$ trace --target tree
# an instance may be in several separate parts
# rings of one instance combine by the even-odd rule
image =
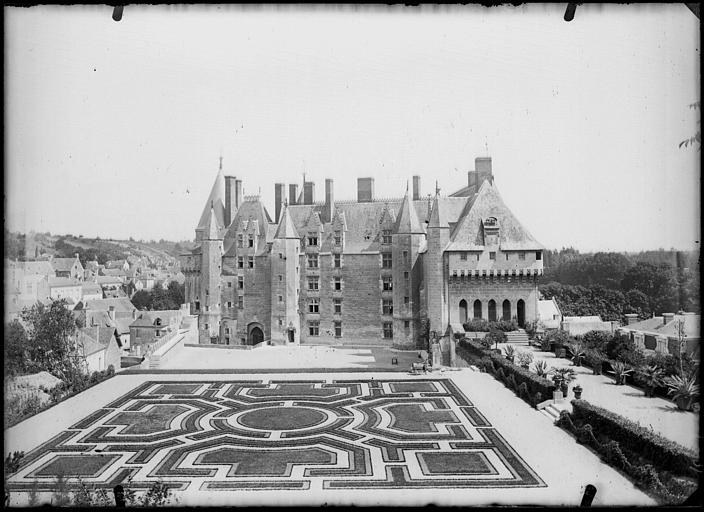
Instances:
[[[635,289],[631,289],[625,293],[626,305],[624,309],[624,314],[630,314],[634,313],[638,315],[640,319],[645,319],[649,317],[650,306],[649,299],[642,291]]]
[[[650,311],[657,314],[665,312],[675,312],[678,308],[677,284],[673,267],[665,263],[655,265],[643,262],[638,262],[625,273],[621,283],[622,289],[627,292],[634,289],[639,290],[648,297]]]
[[[185,285],[180,284],[176,281],[171,281],[168,286],[167,292],[173,304],[177,306],[177,307],[173,309],[178,309],[181,305],[185,303]]]
[[[12,377],[16,375],[26,373],[27,363],[27,358],[26,354],[28,347],[28,340],[26,332],[24,328],[17,319],[6,325],[4,351],[5,377]]]
[[[66,382],[72,382],[78,374],[82,373],[84,361],[79,358],[75,349],[74,340],[78,331],[79,324],[71,312],[66,307],[66,300],[52,300],[49,307],[38,301],[32,308],[25,308],[20,315],[27,326],[27,332],[29,340],[26,353],[29,369],[39,371],[45,370]]]
[[[139,290],[131,297],[131,301],[134,306],[139,310],[147,310],[152,309],[152,295],[148,291],[144,290]]]

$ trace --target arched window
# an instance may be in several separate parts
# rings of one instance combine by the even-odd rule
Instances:
[[[511,305],[510,301],[507,299],[503,301],[502,308],[502,320],[509,321],[511,320]]]
[[[482,305],[481,301],[477,299],[477,300],[474,301],[473,308],[473,318],[480,319],[482,318]]]
[[[459,318],[461,323],[463,323],[467,322],[468,316],[468,311],[467,304],[466,300],[462,299],[459,304]]]
[[[489,301],[488,306],[488,320],[491,321],[497,321],[496,303],[493,299]]]

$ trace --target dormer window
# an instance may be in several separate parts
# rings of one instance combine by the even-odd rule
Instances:
[[[249,234],[248,239],[248,247],[252,248],[254,245],[254,236],[253,234]]]
[[[318,244],[318,239],[317,235],[312,235],[308,236],[308,245],[311,246],[317,246]]]
[[[392,231],[390,230],[383,230],[382,233],[382,244],[391,244],[392,242]]]
[[[484,225],[487,226],[496,226],[497,224],[497,219],[494,217],[489,217],[485,220]]]
[[[161,326],[162,321],[161,318],[156,318],[155,324],[158,326]]]

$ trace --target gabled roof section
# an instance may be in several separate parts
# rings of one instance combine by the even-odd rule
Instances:
[[[54,258],[51,263],[55,271],[70,271],[73,267],[77,260],[74,256],[73,258]]]
[[[283,211],[280,217],[280,221],[277,228],[276,233],[274,238],[279,239],[300,239],[290,214],[288,206],[285,206]]]
[[[210,220],[211,208],[213,210],[219,226],[225,227],[225,181],[222,169],[219,169],[213,186],[206,202],[196,230],[204,230],[208,229],[208,224]]]
[[[422,228],[412,201],[410,200],[408,192],[407,190],[400,207],[394,230],[395,233],[412,234],[423,234],[424,230]]]
[[[428,228],[450,228],[450,223],[456,223],[466,205],[468,199],[465,197],[441,197],[437,194],[433,200],[429,215]],[[416,206],[419,204],[416,201]]]
[[[210,240],[218,240],[222,239],[220,234],[222,230],[222,224],[219,224],[215,213],[215,209],[211,207],[210,212],[210,216],[208,222],[205,227],[205,239]]]
[[[483,221],[490,217],[496,218],[499,228],[499,249],[504,250],[541,250],[545,247],[535,240],[533,236],[521,224],[505,204],[495,185],[487,180],[485,180],[476,195],[468,200],[467,205],[451,234],[450,243],[446,250],[483,250]]]

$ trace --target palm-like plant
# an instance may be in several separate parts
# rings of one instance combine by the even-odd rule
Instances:
[[[512,361],[515,355],[515,350],[513,346],[509,345],[505,347],[504,346],[505,354],[506,358]]]
[[[550,371],[550,368],[545,360],[540,360],[536,362],[534,366],[536,374],[540,377],[546,377]]]
[[[568,344],[568,348],[572,356],[572,360],[576,366],[581,366],[581,363],[585,356],[585,351],[584,347],[581,343],[573,342]]]
[[[615,383],[617,385],[621,385],[625,384],[627,376],[631,374],[633,370],[629,366],[622,362],[618,361],[612,364],[612,369],[614,373]]]
[[[668,393],[677,405],[680,410],[691,410],[692,403],[699,394],[699,385],[695,383],[695,378],[694,376],[687,378],[679,376],[671,376],[666,379],[665,382],[669,389]]]
[[[530,352],[520,351],[518,352],[517,353],[517,360],[519,365],[527,369],[532,361],[533,361],[533,354]]]
[[[638,371],[642,378],[645,388],[645,395],[651,397],[653,396],[655,388],[663,384],[664,370],[655,365],[650,365]]]
[[[558,380],[567,384],[571,382],[576,379],[576,372],[571,368],[551,368],[550,372],[555,380]]]

